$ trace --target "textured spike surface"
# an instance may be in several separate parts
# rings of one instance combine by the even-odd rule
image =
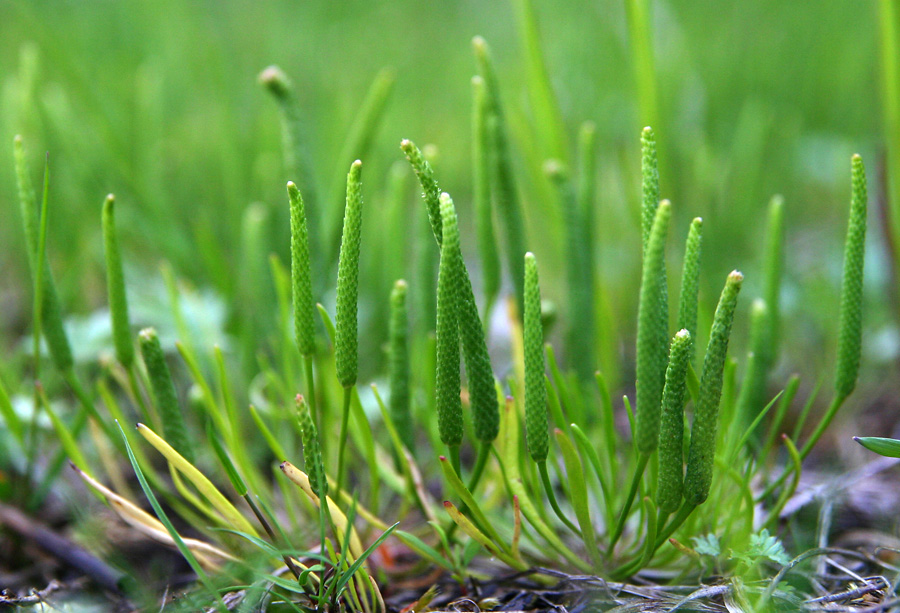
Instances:
[[[865,168],[860,155],[854,155],[852,159],[852,194],[849,221],[844,250],[844,264],[841,293],[840,320],[835,381],[835,390],[839,396],[846,397],[854,390],[858,375],[861,349],[863,281],[867,209],[867,189]]]
[[[302,441],[305,466],[311,488],[318,497],[328,496],[328,484],[324,468],[323,460],[317,431],[311,415],[310,409],[304,398],[298,394],[296,398],[296,406]]]
[[[306,356],[312,355],[315,348],[314,328],[315,314],[315,306],[313,297],[309,237],[304,201],[298,187],[292,182],[288,182],[287,186],[290,208],[291,244],[291,269],[294,328],[296,342],[299,352]]]
[[[681,502],[683,487],[683,417],[685,397],[687,368],[689,364],[693,340],[688,330],[682,329],[673,338],[670,348],[668,365],[662,403],[659,450],[659,484],[657,492],[657,506],[662,510],[668,512],[676,511]]]
[[[664,309],[665,280],[664,267],[665,245],[671,211],[671,205],[665,200],[657,209],[649,242],[645,254],[638,315],[637,360],[637,424],[636,437],[638,450],[643,453],[651,453],[658,444],[660,406],[665,379],[668,346],[667,313]]]
[[[539,463],[546,461],[549,448],[549,442],[543,337],[541,314],[541,298],[537,265],[534,255],[528,252],[524,258],[525,270],[524,354],[525,362],[525,421],[527,449],[533,460]]]
[[[172,377],[165,358],[156,330],[152,328],[147,328],[140,331],[139,336],[139,345],[163,428],[166,442],[190,462],[194,463],[194,455]]]
[[[347,195],[343,231],[339,261],[336,306],[336,324],[335,357],[338,380],[343,387],[347,388],[356,384],[358,373],[358,324],[357,320],[358,298],[358,276],[360,252],[362,207],[361,180],[361,163],[358,159],[351,166],[347,179]]]
[[[720,297],[713,321],[700,381],[699,397],[694,412],[688,460],[684,484],[684,495],[687,502],[697,505],[705,501],[708,496],[711,483],[715,454],[718,412],[722,391],[724,367],[734,314],[738,297],[743,281],[743,274],[734,270],[728,277]]]
[[[408,337],[408,315],[406,303],[407,295],[407,283],[403,280],[398,280],[395,284],[390,297],[390,312],[389,335],[390,350],[389,355],[389,372],[390,390],[389,407],[392,420],[404,445],[409,449],[413,449],[414,440],[412,420],[410,410],[410,371]]]
[[[451,198],[446,194],[441,194],[441,205],[443,232],[443,240],[438,280],[436,336],[437,347],[436,396],[439,432],[441,441],[448,446],[456,446],[461,443],[463,434],[463,420],[460,393],[459,342],[458,323],[458,260],[459,238],[456,213]]]

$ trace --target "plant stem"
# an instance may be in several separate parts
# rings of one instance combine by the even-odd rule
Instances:
[[[342,416],[339,439],[337,479],[337,488],[338,496],[343,490],[344,464],[345,449],[347,445],[348,426],[352,388],[350,387],[344,387]]]
[[[582,538],[580,530],[564,515],[557,502],[549,476],[546,461],[537,463],[541,480],[551,506],[554,512],[561,521],[575,534],[580,538]]]
[[[479,447],[475,465],[471,474],[469,483],[467,487],[470,492],[474,492],[480,480],[487,462],[492,446],[490,442],[483,442]]]
[[[150,423],[157,427],[160,425],[158,416],[154,410],[151,415],[151,411],[144,399],[141,391],[136,373],[136,365],[133,363],[125,369],[128,377],[128,382],[135,400],[144,418]]]
[[[652,556],[671,536],[684,522],[690,515],[697,506],[686,501],[681,507],[678,512],[669,524],[662,530],[657,529],[657,535],[651,551],[649,555]],[[610,574],[611,577],[628,577],[641,569],[643,557],[634,560],[614,570]],[[644,556],[648,555],[645,549]]]
[[[624,526],[640,483],[642,477],[650,456],[649,454],[641,454],[629,489],[623,509],[609,543],[608,550],[608,554],[611,554],[624,529]]]
[[[453,468],[457,475],[461,475],[460,448],[460,444],[452,444],[448,446],[448,457],[450,461]]]
[[[276,537],[269,523],[265,518],[258,507],[253,501],[249,493],[243,493],[243,497],[266,532],[275,544],[278,542]],[[291,572],[299,581],[300,577],[300,573],[293,561],[288,554],[283,554],[283,558],[287,567]]]
[[[318,432],[323,432],[324,422],[325,417],[324,412],[318,412],[316,406],[315,387],[315,383],[313,367],[313,354],[303,356],[305,371],[305,377],[307,389],[307,394],[305,398],[308,405]],[[320,443],[323,455],[326,453],[324,441],[325,437],[320,437]]]
[[[900,166],[900,98],[900,67],[898,61],[897,0],[880,0],[878,21],[880,32],[882,108],[884,113],[885,127],[882,134],[886,141],[888,193],[888,206],[892,238],[896,245],[900,239],[900,175],[897,171]],[[895,265],[900,265],[900,260]]]
[[[846,397],[835,396],[825,414],[810,437],[799,452],[799,456],[801,463],[807,457],[832,421],[835,415],[842,405]],[[777,480],[772,483],[757,497],[756,502],[759,502],[769,497],[776,489],[782,485],[794,469],[794,465],[784,470]]]

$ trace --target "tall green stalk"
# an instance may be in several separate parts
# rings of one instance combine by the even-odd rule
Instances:
[[[537,264],[534,255],[530,252],[525,255],[525,286],[526,292],[524,325],[525,392],[524,396],[526,445],[532,460],[539,464],[545,463],[548,455],[549,447],[549,439],[543,334],[543,328],[541,318],[541,297]]]
[[[450,459],[455,471],[459,475],[459,449],[463,435],[463,419],[460,392],[458,304],[459,267],[458,260],[459,236],[455,209],[449,195],[441,194],[440,199],[442,218],[442,239],[437,298],[437,353],[436,392],[438,424],[441,442],[448,446]]]
[[[102,210],[102,228],[106,261],[108,298],[110,310],[112,327],[112,333],[117,359],[126,369],[130,369],[134,359],[134,348],[130,328],[126,290],[122,262],[116,233],[114,208],[115,200],[113,194],[109,194],[106,198]]]
[[[144,361],[156,404],[162,423],[165,440],[191,464],[195,460],[194,446],[189,435],[172,377],[165,358],[156,330],[152,328],[147,328],[140,331],[138,336],[141,353]]]
[[[664,266],[665,246],[671,212],[671,204],[665,199],[657,206],[644,253],[643,270],[639,302],[636,365],[637,374],[636,391],[637,416],[635,430],[636,447],[639,454],[638,459],[619,519],[611,535],[609,546],[611,552],[622,533],[644,471],[651,455],[658,445],[662,396],[668,357],[667,313],[664,299],[666,278]]]
[[[697,332],[697,323],[699,280],[702,238],[702,219],[698,217],[692,220],[685,246],[685,252],[681,280],[681,287],[677,325],[678,329],[686,329],[695,339]],[[695,343],[691,343],[690,351],[690,359],[692,363],[695,352]]]
[[[485,334],[479,315],[469,274],[462,257],[458,243],[455,252],[458,279],[456,287],[457,295],[456,317],[463,348],[476,438],[485,445],[495,439],[499,430],[499,408]],[[401,147],[419,179],[423,189],[423,196],[435,239],[441,248],[441,259],[444,259],[442,215],[436,215],[435,210],[443,214],[443,206],[432,168],[415,144],[408,140],[403,140]],[[481,458],[479,465],[483,462],[486,458]],[[485,449],[479,453],[488,453]]]
[[[70,375],[75,365],[70,345],[64,328],[62,311],[52,273],[45,258],[39,276],[39,223],[36,199],[22,137],[17,135],[14,140],[14,157],[21,213],[26,243],[28,259],[34,284],[40,277],[41,304],[40,309],[41,329],[55,367],[63,374]]]
[[[646,251],[641,287],[638,316],[637,349],[637,387],[636,396],[637,426],[636,437],[637,447],[641,454],[650,454],[656,449],[659,437],[659,416],[667,362],[668,335],[666,325],[667,313],[661,310],[665,307],[665,277],[664,268],[665,246],[672,206],[664,200],[657,209]]]
[[[880,37],[881,84],[882,111],[884,115],[884,127],[882,135],[886,145],[887,163],[886,175],[890,230],[894,246],[895,267],[900,270],[900,21],[900,12],[897,0],[879,0],[877,19]]]
[[[691,354],[692,337],[686,329],[682,329],[676,334],[671,343],[662,404],[659,451],[659,482],[656,503],[661,513],[669,514],[677,510],[681,502],[683,489],[683,431],[686,376]]]
[[[651,29],[651,21],[649,0],[625,0],[626,14],[639,107],[641,123],[645,125],[657,126],[659,122],[659,107]]]
[[[564,514],[558,504],[550,478],[547,466],[547,459],[549,451],[549,438],[547,408],[547,397],[540,286],[536,259],[530,251],[524,256],[525,280],[525,310],[523,314],[524,337],[525,385],[524,397],[525,415],[526,443],[529,455],[537,465],[545,492],[554,512],[564,524],[576,534],[580,534],[579,530]]]
[[[414,428],[410,407],[410,371],[408,337],[408,318],[406,302],[407,292],[407,283],[403,280],[398,280],[395,284],[390,297],[390,311],[389,334],[390,343],[389,356],[389,370],[390,392],[389,404],[391,419],[404,446],[411,452],[415,449],[414,440]]]
[[[566,141],[565,126],[548,72],[544,56],[541,47],[537,20],[532,0],[517,0],[513,2],[526,68],[528,94],[534,117],[534,125],[541,147],[542,157],[567,160],[568,147]]]
[[[484,80],[486,95],[490,110],[489,118],[492,168],[492,183],[494,187],[495,201],[504,227],[506,258],[516,295],[520,314],[523,308],[524,288],[524,266],[522,258],[525,252],[525,230],[522,209],[515,181],[506,127],[495,72],[486,41],[480,37],[474,37],[473,44],[480,75]]]
[[[839,322],[839,330],[833,401],[800,452],[801,459],[805,459],[830,424],[839,409],[855,388],[857,382],[861,352],[863,283],[867,212],[867,184],[864,164],[860,155],[854,155],[851,162],[852,180],[852,193],[848,227],[845,240]]]
[[[309,150],[309,138],[307,132],[307,123],[293,84],[285,72],[279,66],[269,66],[259,74],[259,81],[271,94],[277,103],[281,116],[282,123],[283,153],[284,165],[287,176],[299,182],[303,186],[310,219],[314,228],[319,222],[321,212],[317,209],[318,193],[314,170]],[[316,252],[318,243],[313,241],[314,252]]]
[[[351,166],[347,176],[347,194],[339,263],[336,304],[335,355],[337,378],[344,391],[343,396],[343,406],[339,439],[337,479],[337,492],[342,491],[344,463],[352,389],[356,385],[358,374],[358,277],[360,253],[362,210],[361,162],[357,159]]]
[[[601,331],[601,337],[596,336],[594,321],[594,306],[598,292],[595,277],[595,216],[597,163],[596,128],[592,122],[584,122],[580,128],[578,136],[578,178],[576,200],[580,222],[577,245],[581,252],[581,282],[584,286],[583,295],[584,304],[580,307],[583,328],[582,334],[588,341],[580,352],[580,358],[576,367],[580,377],[589,377],[585,381],[592,380],[597,368],[597,357],[600,352],[594,349],[595,343],[602,347],[612,344],[604,338],[606,331]]]
[[[309,236],[304,202],[300,190],[291,180],[287,184],[290,212],[291,242],[291,279],[294,335],[297,347],[303,359],[307,391],[306,400],[320,431],[325,429],[324,414],[316,409],[316,399],[313,367],[315,348],[315,316],[316,312],[313,291]]]
[[[593,314],[594,297],[592,273],[589,259],[592,253],[589,232],[585,230],[586,220],[585,215],[579,204],[566,168],[561,163],[554,160],[545,164],[545,170],[556,189],[565,222],[566,241],[569,246],[566,260],[569,318],[567,332],[568,362],[581,381],[591,381],[595,368],[593,356],[594,335]]]
[[[473,203],[476,215],[476,224],[479,251],[482,269],[483,291],[485,302],[485,321],[489,321],[490,312],[501,288],[501,272],[493,221],[490,175],[491,171],[490,148],[489,107],[483,77],[476,76],[472,78],[473,99],[472,134],[473,186]]]
[[[714,317],[701,375],[699,397],[695,406],[690,445],[684,484],[684,495],[686,504],[695,506],[704,502],[708,496],[711,485],[715,454],[719,404],[721,399],[724,367],[734,314],[738,297],[743,281],[743,275],[737,271],[732,271],[726,281]]]

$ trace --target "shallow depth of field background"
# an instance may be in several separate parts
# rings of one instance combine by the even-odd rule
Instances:
[[[463,226],[463,247],[478,282],[470,194],[472,35],[483,34],[492,48],[510,121],[528,232],[527,244],[540,259],[545,296],[566,315],[562,220],[537,158],[514,8],[507,2],[178,2],[0,1],[0,349],[15,357],[29,328],[31,292],[17,206],[11,151],[13,134],[24,133],[37,180],[44,151],[50,151],[52,172],[48,253],[72,327],[78,357],[88,364],[112,347],[104,335],[106,319],[89,316],[106,305],[99,207],[108,191],[117,194],[119,227],[136,323],[171,331],[160,265],[165,260],[193,289],[198,345],[264,348],[277,311],[265,256],[273,251],[287,262],[288,236],[285,180],[278,109],[256,80],[261,69],[276,63],[293,79],[308,117],[307,131],[320,194],[327,194],[351,161],[336,158],[372,78],[385,66],[394,69],[396,84],[363,171],[365,206],[361,278],[361,330],[364,378],[382,374],[381,347],[391,279],[410,276],[423,209],[409,180],[409,218],[392,227],[382,214],[388,175],[402,137],[438,146],[437,177],[457,202]],[[670,270],[678,270],[688,222],[697,214],[706,220],[701,300],[707,324],[726,273],[736,267],[748,274],[733,346],[743,354],[750,299],[758,295],[765,206],[775,192],[787,202],[787,270],[782,302],[785,341],[779,371],[805,373],[805,386],[831,376],[843,236],[849,199],[851,153],[861,152],[869,169],[870,234],[862,386],[871,390],[895,358],[897,343],[882,232],[883,154],[876,3],[871,0],[725,3],[660,0],[650,3],[660,112],[658,125],[662,196],[672,199],[675,215],[669,250]],[[578,124],[591,119],[598,129],[597,255],[603,295],[610,306],[609,329],[623,358],[632,354],[640,255],[638,221],[640,117],[623,2],[616,0],[576,1],[534,0],[547,66],[567,126],[571,163]],[[261,250],[244,235],[248,206],[266,231]],[[5,380],[17,375],[16,360],[7,360]],[[621,372],[621,389],[633,384],[633,373]],[[337,252],[313,257],[336,263]]]

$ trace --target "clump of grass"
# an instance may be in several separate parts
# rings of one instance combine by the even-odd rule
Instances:
[[[528,243],[497,79],[485,41],[474,39],[479,75],[473,82],[473,164],[476,225],[485,278],[484,320],[497,300],[508,297],[511,367],[497,380],[473,284],[463,256],[459,214],[450,195],[440,190],[432,164],[410,139],[400,145],[422,187],[426,222],[439,253],[437,285],[411,288],[423,301],[436,303],[433,340],[410,335],[408,284],[397,280],[389,297],[388,360],[370,370],[387,375],[388,404],[373,383],[371,401],[360,393],[361,332],[360,280],[364,273],[361,161],[349,166],[338,267],[334,322],[320,304],[319,313],[333,350],[316,339],[314,272],[331,264],[310,233],[314,185],[302,177],[300,113],[289,82],[280,70],[268,69],[261,78],[280,103],[285,120],[287,162],[305,188],[287,183],[290,218],[290,274],[276,257],[271,261],[281,329],[259,355],[261,373],[246,395],[254,430],[247,434],[223,349],[212,351],[213,380],[190,345],[178,345],[192,386],[190,410],[183,410],[159,335],[150,327],[137,336],[146,374],[136,367],[111,195],[101,210],[116,367],[96,387],[108,413],[101,414],[77,381],[46,259],[46,200],[38,219],[20,139],[15,143],[28,256],[34,276],[35,322],[57,366],[84,406],[69,428],[50,411],[64,448],[84,475],[97,464],[121,484],[121,475],[93,452],[77,426],[91,416],[102,427],[97,431],[123,449],[158,517],[138,521],[160,541],[176,546],[201,578],[209,597],[218,604],[216,580],[236,586],[247,574],[288,601],[327,610],[386,610],[367,559],[391,535],[463,584],[480,549],[524,574],[539,565],[624,579],[651,567],[674,573],[694,572],[697,565],[662,546],[698,537],[710,526],[736,541],[754,538],[756,503],[769,504],[765,525],[773,526],[797,482],[802,464],[856,384],[860,359],[862,282],[867,200],[864,168],[858,155],[852,159],[853,193],[845,253],[834,400],[802,448],[783,437],[792,464],[759,494],[751,486],[767,469],[749,437],[759,428],[766,441],[775,441],[784,412],[767,425],[762,402],[777,353],[778,301],[783,255],[783,204],[776,198],[770,207],[764,296],[753,305],[749,359],[739,393],[728,351],[744,275],[729,273],[715,310],[699,379],[691,368],[698,331],[703,223],[693,219],[686,239],[675,334],[669,328],[667,239],[675,208],[661,193],[654,131],[645,127],[641,135],[640,278],[635,357],[635,412],[628,397],[615,404],[602,372],[589,384],[596,367],[594,281],[595,135],[589,124],[580,133],[577,189],[564,162],[564,132],[557,126],[542,130],[543,148],[559,155],[545,167],[566,209],[566,233],[574,251],[567,272],[570,312],[568,370],[557,364],[534,253],[524,251]],[[346,151],[363,150],[390,87],[387,76],[370,95],[371,116],[353,130]],[[112,420],[125,420],[125,402],[151,418],[134,433],[115,436]],[[513,296],[504,296],[492,212],[498,213]],[[96,488],[122,518],[137,522],[133,503],[101,485]],[[210,541],[182,539],[157,496]],[[532,96],[542,115],[555,114],[548,83],[532,83]],[[219,466],[238,496],[234,503],[216,486],[218,467],[208,476],[198,466]],[[537,47],[530,4],[519,5],[531,54]],[[163,456],[172,479],[163,479],[143,451],[148,444]],[[897,453],[895,444],[865,439],[860,442],[882,453]],[[629,419],[630,438],[615,429],[616,409]],[[630,4],[636,33],[646,19],[638,2]],[[303,529],[312,515],[319,521],[317,540]],[[272,574],[272,565],[284,563],[294,580]],[[530,70],[542,81],[541,57],[533,55]],[[302,448],[305,471],[288,461]],[[0,387],[0,410],[9,415],[7,393]],[[205,426],[211,455],[195,434]],[[366,470],[347,470],[351,453]],[[311,540],[310,550],[290,545],[297,538]],[[799,382],[791,380],[784,397],[793,397]],[[305,378],[306,395],[297,395],[298,378]],[[224,568],[202,553],[230,560]],[[691,417],[689,441],[685,441],[685,413]],[[260,225],[247,231],[260,244]],[[35,406],[49,405],[38,389]],[[367,410],[377,403],[381,421]],[[281,470],[270,478],[273,458]],[[394,531],[400,519],[409,529]]]

